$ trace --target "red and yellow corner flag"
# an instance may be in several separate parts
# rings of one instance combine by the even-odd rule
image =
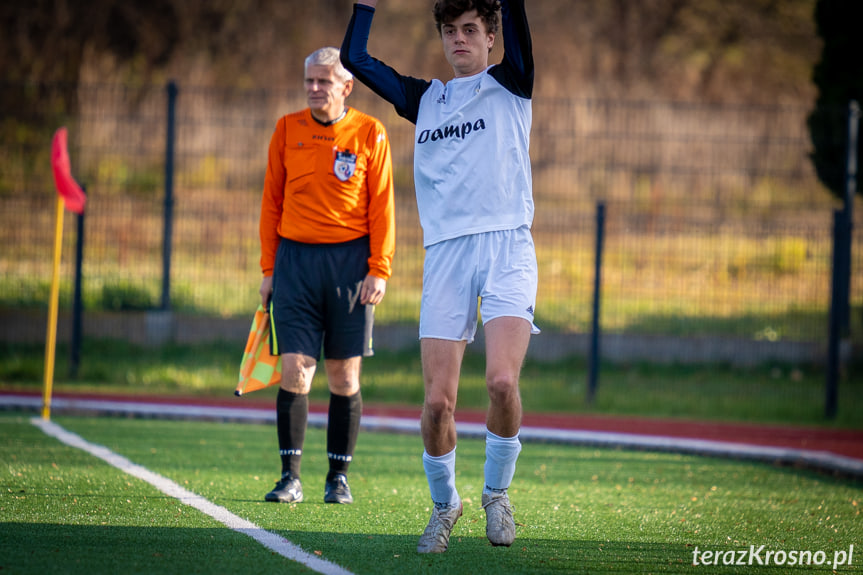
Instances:
[[[59,300],[59,282],[62,242],[64,206],[78,214],[83,214],[87,196],[72,176],[67,144],[67,129],[61,126],[55,133],[52,139],[51,154],[51,164],[57,193],[55,234],[52,283],[49,305],[49,316],[46,341],[42,414],[43,419],[50,420],[50,406],[52,395]]]
[[[281,356],[270,354],[270,326],[269,315],[260,303],[253,320],[240,367],[238,383],[235,392],[236,397],[247,393],[281,383]]]

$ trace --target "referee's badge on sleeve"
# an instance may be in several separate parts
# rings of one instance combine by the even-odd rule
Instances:
[[[333,169],[336,176],[342,182],[348,181],[355,172],[357,158],[356,154],[353,154],[348,151],[336,151]]]

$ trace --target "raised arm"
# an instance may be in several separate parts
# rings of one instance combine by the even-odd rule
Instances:
[[[419,100],[423,92],[427,89],[429,82],[400,75],[395,70],[369,55],[367,47],[371,26],[377,0],[357,0],[341,49],[341,62],[356,78],[394,106],[398,114],[412,122],[416,122]]]
[[[504,56],[502,64],[494,68],[490,73],[514,93],[525,98],[531,98],[532,94],[534,78],[534,62],[532,52],[532,42],[526,14],[524,0],[501,0],[502,32],[504,40]]]

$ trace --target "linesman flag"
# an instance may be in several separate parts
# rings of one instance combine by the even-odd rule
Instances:
[[[281,380],[281,355],[270,355],[270,327],[269,314],[264,310],[263,306],[259,304],[252,323],[241,363],[237,387],[234,393],[238,396],[274,385],[279,384]]]

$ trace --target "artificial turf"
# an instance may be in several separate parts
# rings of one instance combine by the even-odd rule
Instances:
[[[133,419],[57,417],[54,421],[89,441],[104,446],[306,549],[355,573],[634,573],[751,572],[752,566],[693,566],[693,551],[744,552],[752,547],[775,551],[822,551],[826,560],[863,543],[863,484],[815,473],[757,463],[676,454],[587,448],[556,444],[526,443],[510,493],[515,509],[517,540],[511,548],[493,548],[484,537],[484,517],[479,501],[482,484],[483,442],[471,439],[459,440],[456,482],[466,509],[454,530],[449,551],[439,556],[418,555],[414,548],[430,512],[428,490],[421,464],[422,443],[417,436],[363,432],[349,475],[356,503],[347,507],[323,504],[323,481],[327,466],[324,430],[309,429],[301,472],[307,501],[294,505],[265,503],[262,498],[277,478],[279,467],[274,428],[267,425]],[[22,414],[1,414],[0,425],[5,441],[0,450],[5,471],[0,490],[0,567],[5,573],[300,573],[309,571],[98,459],[47,437]],[[758,567],[758,573],[788,573],[788,564]],[[851,565],[836,566],[837,572],[858,570],[863,551],[858,551]],[[827,564],[793,568],[830,572]]]

